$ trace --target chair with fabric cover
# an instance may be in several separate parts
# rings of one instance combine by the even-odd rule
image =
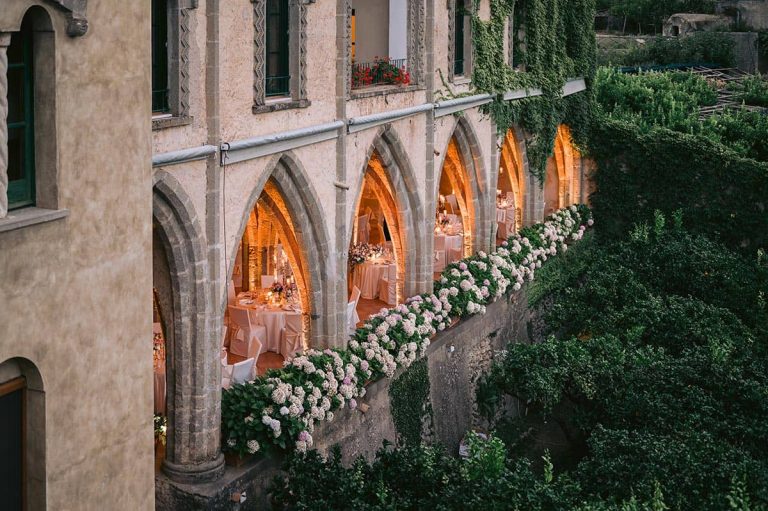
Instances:
[[[455,195],[451,194],[446,196],[446,200],[448,204],[449,204],[451,208],[451,212],[456,215],[460,212],[459,211],[457,199]]]
[[[357,222],[358,222],[357,229],[357,243],[368,243],[369,239],[369,235],[370,229],[369,223],[370,217],[366,214],[358,217]]]
[[[507,225],[506,222],[497,222],[497,238],[502,239],[500,240],[505,240],[509,237],[509,233],[507,229]]]
[[[514,204],[515,198],[515,194],[513,191],[509,191],[507,192],[506,193],[506,197],[508,201],[512,204]]]
[[[227,346],[229,345],[230,341],[228,334],[230,330],[228,326],[224,325],[222,328],[222,337],[221,348],[223,349]]]
[[[254,379],[256,366],[256,360],[252,358],[249,358],[233,365],[231,384],[241,384]]]
[[[457,261],[461,260],[463,257],[463,249],[460,247],[456,248],[448,248],[447,253],[447,263],[450,264]]]
[[[302,317],[300,313],[286,314],[285,319],[285,325],[281,333],[281,353],[286,360],[292,359],[296,354],[302,350],[301,340],[302,324]]]
[[[447,259],[446,258],[446,238],[443,234],[435,237],[434,248],[434,254],[433,273],[439,273],[445,268]]]
[[[354,301],[350,301],[347,306],[347,310],[348,332],[350,336],[354,335],[356,330],[356,326],[359,321],[359,317],[357,313]]]
[[[357,312],[357,308],[361,294],[361,290],[357,286],[353,286],[352,294],[348,303],[347,315],[348,321],[348,327],[351,335],[356,329],[356,325],[360,320],[359,316]]]
[[[232,378],[232,374],[234,365],[228,365],[226,359],[222,357],[221,361],[222,369],[221,377],[222,383],[222,387],[226,389],[230,387]]]
[[[228,308],[230,316],[230,323],[236,325],[242,332],[230,336],[230,352],[237,355],[246,357],[253,356],[260,353],[263,346],[262,339],[266,340],[267,336],[266,328],[262,325],[257,325],[255,321],[251,319],[250,311],[244,308],[231,306]],[[259,348],[255,352],[255,346]]]
[[[380,278],[378,285],[379,295],[379,299],[390,305],[397,305],[397,294],[396,290],[397,282],[397,274],[396,265],[390,264],[387,269],[387,273]]]
[[[272,285],[276,280],[275,276],[271,275],[262,275],[261,278],[261,288],[270,288]]]

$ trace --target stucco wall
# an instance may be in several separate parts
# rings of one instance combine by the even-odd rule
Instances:
[[[150,110],[150,40],[149,3],[106,0],[88,3],[88,34],[78,38],[66,36],[66,17],[49,2],[3,0],[0,10],[0,31],[34,4],[46,8],[54,24],[56,46],[58,207],[70,210],[67,218],[0,234],[0,361],[20,356],[34,363],[42,376],[45,395],[47,507],[54,510],[123,509],[148,510],[153,508],[152,374],[151,329],[151,203],[149,114]]]

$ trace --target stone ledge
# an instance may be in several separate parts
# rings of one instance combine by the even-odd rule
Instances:
[[[350,100],[362,99],[370,97],[381,96],[424,90],[424,88],[417,85],[402,86],[402,85],[393,84],[391,85],[385,85],[373,86],[363,89],[358,89],[357,92],[350,92]]]
[[[154,131],[168,128],[188,125],[192,123],[194,119],[192,116],[173,116],[169,117],[160,117],[152,119],[152,130]]]
[[[54,210],[34,207],[30,207],[9,212],[5,218],[0,219],[0,233],[7,232],[38,224],[45,223],[65,218],[69,215],[69,210],[65,209]]]
[[[299,99],[301,100],[281,101],[268,102],[262,106],[257,104],[252,107],[252,113],[258,114],[300,108],[306,108],[311,105],[311,101],[307,99]]]

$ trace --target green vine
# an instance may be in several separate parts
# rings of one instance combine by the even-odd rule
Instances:
[[[421,442],[423,429],[422,424],[424,417],[431,414],[431,408],[429,402],[429,393],[430,387],[427,362],[425,358],[413,363],[406,372],[392,382],[389,393],[394,424],[401,444],[417,445]]]
[[[473,84],[480,91],[494,95],[496,99],[485,107],[497,126],[498,134],[504,134],[514,125],[522,127],[526,133],[526,144],[530,171],[541,183],[544,179],[547,159],[552,153],[558,128],[562,123],[570,126],[577,146],[585,148],[592,108],[591,92],[562,97],[562,89],[568,79],[583,76],[590,84],[595,72],[596,44],[593,26],[595,0],[490,0],[490,20],[481,20],[476,7],[472,15],[472,28],[474,52]],[[505,22],[510,16],[514,20],[515,34],[513,45],[514,69],[507,61],[504,49]],[[518,101],[505,101],[502,96],[507,90],[540,88],[543,95]]]

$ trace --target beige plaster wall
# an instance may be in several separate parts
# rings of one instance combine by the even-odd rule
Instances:
[[[71,212],[65,219],[0,234],[0,361],[17,356],[31,360],[41,372],[45,389],[47,434],[46,439],[47,496],[48,510],[115,509],[148,510],[154,507],[152,415],[151,286],[150,233],[151,226],[150,139],[150,51],[149,2],[99,1],[88,4],[89,31],[83,38],[70,38],[65,34],[66,18],[46,1],[2,0],[0,28],[31,5],[41,5],[51,14],[56,34],[59,205]]]
[[[254,48],[253,3],[249,0],[232,0],[220,3],[221,13],[221,27],[220,42],[221,46],[220,87],[222,140],[231,141],[290,130],[335,120],[335,75],[336,40],[335,1],[320,1],[307,6],[307,93],[311,107],[258,114],[253,114]]]

